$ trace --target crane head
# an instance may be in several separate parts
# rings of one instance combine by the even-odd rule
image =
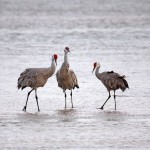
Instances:
[[[58,55],[56,54],[54,54],[53,58],[54,58],[56,65],[57,67],[57,61]]]
[[[92,73],[93,73],[96,67],[100,67],[100,64],[96,62],[93,64],[93,69]]]
[[[67,53],[70,52],[69,47],[65,47],[64,51]]]
[[[92,73],[93,73],[97,65],[97,63],[96,61],[93,65],[93,69]]]

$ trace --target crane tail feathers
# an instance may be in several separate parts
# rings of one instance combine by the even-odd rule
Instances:
[[[79,88],[78,84],[77,86],[76,84],[76,88]]]
[[[19,91],[20,87],[20,86],[18,85],[17,87]]]
[[[22,87],[21,85],[19,85],[17,86],[19,91],[20,87],[22,91],[23,89],[27,87],[25,86]]]
[[[127,89],[128,88],[129,90],[129,86],[127,81],[123,78],[123,81]]]
[[[127,81],[122,77],[122,80],[124,84],[125,85],[120,88],[122,89],[120,90],[125,91],[127,87],[129,90],[129,86]]]
[[[22,90],[27,87],[25,86],[21,88]]]

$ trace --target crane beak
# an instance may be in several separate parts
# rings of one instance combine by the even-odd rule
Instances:
[[[57,59],[55,59],[56,67],[57,65]]]
[[[95,68],[94,66],[92,73],[94,72]]]

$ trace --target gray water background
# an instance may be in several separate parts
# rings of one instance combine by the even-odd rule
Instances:
[[[124,1],[120,0],[73,0],[75,1],[66,0],[0,0],[0,62],[1,66],[0,77],[0,149],[59,149],[107,149],[149,149],[150,145],[150,54],[150,0],[128,0]],[[27,112],[23,112],[22,110],[26,100],[27,93],[30,89],[28,88],[22,91],[17,91],[17,80],[20,74],[25,68],[34,67],[49,67],[51,62],[51,55],[56,52],[59,56],[57,70],[59,69],[63,61],[63,51],[65,46],[71,47],[69,57],[70,68],[74,70],[78,78],[80,89],[73,90],[73,99],[75,108],[71,110],[70,95],[70,91],[67,91],[67,105],[68,109],[64,110],[64,95],[61,89],[57,87],[55,75],[49,79],[44,88],[38,88],[39,103],[41,111],[38,114],[34,93],[31,94],[28,104]],[[101,82],[97,79],[92,71],[94,62],[101,62],[101,67],[100,71],[115,71],[122,75],[126,75],[130,89],[123,92],[117,90],[117,111],[114,110],[114,105],[113,96],[107,103],[103,111],[95,108],[100,107],[108,97],[108,92]]]

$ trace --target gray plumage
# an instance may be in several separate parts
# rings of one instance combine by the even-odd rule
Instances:
[[[66,96],[67,98],[66,91],[67,89],[71,90],[71,99],[72,107],[73,109],[72,93],[72,89],[76,88],[74,87],[79,88],[78,81],[76,76],[73,70],[69,69],[68,55],[67,57],[68,52],[70,52],[68,47],[66,47],[64,51],[64,61],[61,67],[57,72],[56,74],[56,78],[58,83],[58,87],[62,88],[65,95],[65,109],[66,107]]]
[[[125,91],[127,87],[128,89],[129,87],[127,81],[125,80],[125,76],[120,76],[119,74],[112,71],[110,72],[105,72],[99,73],[100,65],[99,63],[94,63],[94,67],[93,72],[95,69],[96,68],[95,74],[98,79],[101,80],[101,81],[104,85],[108,91],[109,93],[108,99],[105,102],[100,109],[103,109],[104,106],[110,97],[111,97],[110,92],[112,90],[114,91],[114,95],[115,107],[115,111],[116,109],[116,98],[115,91],[119,89],[122,89],[120,90]]]
[[[37,102],[38,110],[39,111],[40,111],[38,103],[37,90],[37,88],[42,87],[45,85],[48,79],[49,78],[53,75],[56,69],[55,63],[57,62],[57,56],[55,53],[52,57],[51,67],[47,68],[29,68],[24,71],[21,73],[19,78],[18,79],[18,84],[17,86],[19,90],[21,88],[22,90],[27,87],[30,87],[32,90],[28,93],[27,98],[26,104],[23,109],[25,112],[26,110],[27,104],[30,93],[34,90],[35,90],[35,97]]]

